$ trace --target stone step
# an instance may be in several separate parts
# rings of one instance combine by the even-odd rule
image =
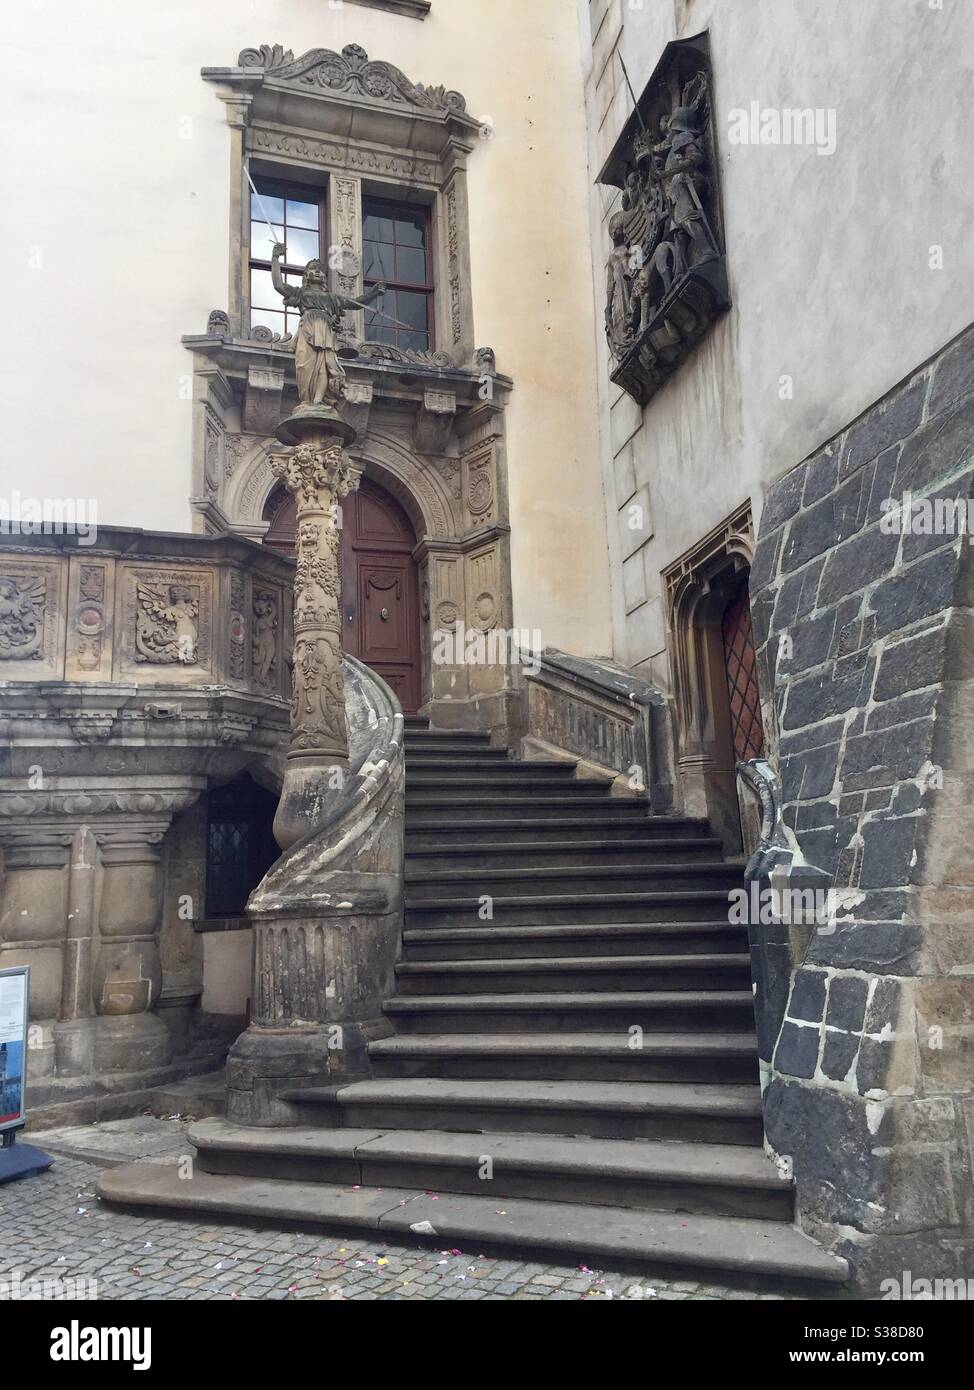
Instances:
[[[132,1164],[111,1169],[100,1177],[97,1194],[106,1202],[143,1211],[185,1213],[207,1222],[221,1218],[233,1221],[310,1225],[337,1231],[378,1231],[386,1238],[487,1252],[543,1251],[610,1268],[616,1265],[662,1276],[765,1281],[774,1289],[787,1279],[793,1289],[841,1284],[849,1275],[845,1262],[829,1255],[788,1223],[749,1218],[719,1217],[511,1199],[500,1206],[492,1196],[444,1195],[437,1200],[419,1190],[354,1187],[197,1173],[192,1182],[183,1181],[174,1165]]]
[[[691,954],[747,950],[747,929],[724,922],[601,923],[568,925],[509,927],[495,924],[469,928],[406,930],[403,935],[404,957],[408,960],[479,960],[503,958],[544,958],[563,955],[586,956]]]
[[[727,922],[729,909],[727,890],[695,889],[691,891],[605,892],[591,896],[568,894],[491,896],[492,920],[504,926],[613,922],[633,916],[645,922],[713,920]],[[484,906],[478,897],[448,897],[416,903],[406,902],[406,925],[410,928],[474,927],[483,925]]]
[[[640,841],[619,839],[608,835],[595,837],[565,839],[548,841],[529,839],[492,844],[478,839],[466,844],[451,844],[443,846],[406,847],[406,871],[419,873],[442,872],[455,866],[462,870],[475,871],[516,867],[546,868],[577,865],[580,861],[600,865],[624,865],[632,863],[669,863],[694,864],[721,854],[721,842],[714,837],[676,839],[646,838]],[[744,872],[742,863],[738,868],[739,877]]]
[[[750,956],[745,952],[714,955],[581,957],[464,960],[404,961],[395,966],[399,991],[401,995],[476,994],[486,989],[495,993],[586,991],[618,992],[659,989],[746,990],[750,983]]]
[[[410,832],[428,829],[430,823],[441,823],[446,816],[453,819],[455,828],[462,824],[467,831],[475,821],[490,818],[496,821],[549,821],[569,819],[586,826],[592,825],[587,815],[590,811],[607,821],[632,821],[644,826],[648,820],[646,803],[633,799],[609,796],[607,788],[600,796],[588,793],[591,783],[577,782],[571,784],[571,794],[565,795],[565,787],[550,788],[547,796],[537,796],[485,794],[471,795],[469,790],[453,793],[406,790],[406,821]],[[466,819],[468,811],[473,819]]]
[[[473,840],[486,846],[509,844],[514,836],[534,843],[555,841],[561,843],[586,840],[598,835],[621,844],[638,843],[674,843],[678,840],[715,839],[704,833],[700,822],[647,817],[644,808],[635,816],[625,800],[626,815],[605,817],[599,815],[551,817],[546,806],[533,817],[525,816],[506,819],[475,816],[442,818],[432,813],[412,813],[406,825],[406,846],[408,851],[438,850],[456,846],[462,847]]]
[[[367,1047],[375,1076],[383,1078],[419,1078],[433,1076],[443,1079],[549,1080],[726,1084],[756,1084],[758,1076],[758,1051],[753,1029],[706,1033],[648,1031],[636,1038],[616,1024],[611,1032],[508,1032],[409,1034],[375,1040]]]
[[[284,1094],[311,1123],[357,1127],[421,1129],[489,1133],[497,1131],[538,1133],[630,1140],[650,1139],[760,1146],[763,1134],[759,1086],[740,1085],[490,1079],[466,1081],[435,1077],[397,1078],[359,1082],[339,1087],[309,1087]]]
[[[459,754],[452,752],[433,758],[422,757],[406,752],[406,786],[435,786],[451,790],[456,784],[478,786],[486,783],[497,785],[556,781],[561,782],[575,782],[575,764],[567,762],[512,761],[503,752],[501,757]]]
[[[463,802],[482,792],[481,801],[507,793],[519,800],[529,796],[533,802],[550,799],[597,799],[633,804],[646,813],[646,804],[635,798],[611,798],[609,783],[592,778],[574,778],[568,765],[555,764],[539,774],[534,764],[528,764],[529,772],[521,765],[510,763],[493,771],[476,771],[461,767],[435,774],[406,772],[406,805],[418,804],[423,797],[435,796],[442,805],[452,804],[458,799]]]
[[[370,1188],[419,1188],[438,1192],[534,1199],[551,1203],[580,1202],[637,1210],[678,1211],[789,1222],[793,1215],[793,1190],[759,1147],[496,1133],[489,1135],[400,1129],[291,1127],[284,1129],[245,1128],[212,1118],[191,1126],[188,1139],[198,1150],[197,1168],[207,1173],[330,1184],[357,1183]]]
[[[510,758],[509,750],[502,747],[494,747],[485,742],[480,743],[464,740],[434,743],[430,740],[419,741],[407,738],[404,745],[407,768],[417,767],[435,770],[455,764],[466,766],[471,763],[492,767],[506,764]]]
[[[484,868],[462,865],[434,871],[418,870],[408,866],[405,876],[406,905],[412,907],[447,898],[483,894],[513,896],[526,889],[544,894],[570,893],[579,898],[594,895],[602,898],[608,888],[617,893],[656,890],[690,892],[700,888],[731,890],[743,886],[742,865],[732,862],[705,860],[693,864],[640,862],[606,863],[583,860],[572,865]]]
[[[614,1031],[632,1036],[631,1030],[655,1031],[725,1031],[753,1027],[753,998],[750,990],[698,990],[700,989],[556,993],[491,993],[411,997],[396,994],[384,1002],[383,1011],[401,1032],[421,1033],[456,1032],[505,1032]]]

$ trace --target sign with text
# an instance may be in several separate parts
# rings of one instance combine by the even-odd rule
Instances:
[[[29,981],[29,966],[0,970],[0,1131],[18,1127],[24,1123],[24,1099],[27,1043]]]

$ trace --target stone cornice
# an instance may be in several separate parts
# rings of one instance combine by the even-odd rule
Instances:
[[[282,46],[262,44],[258,48],[243,49],[237,59],[237,70],[250,74],[256,69],[278,81],[294,81],[332,93],[339,92],[398,104],[403,103],[434,112],[465,113],[466,103],[462,95],[443,86],[430,87],[412,82],[400,69],[387,62],[370,60],[364,48],[355,44],[346,45],[340,53],[326,49],[312,49],[297,58]],[[228,71],[224,69],[203,69],[204,77]]]
[[[465,97],[455,90],[413,82],[395,64],[373,60],[359,44],[348,44],[339,52],[327,49],[312,49],[297,58],[280,44],[242,49],[235,66],[202,68],[202,78],[237,92],[249,92],[267,115],[273,111],[288,124],[297,124],[309,130],[347,130],[349,113],[360,112],[366,126],[371,116],[377,119],[379,129],[393,117],[393,127],[405,122],[395,143],[402,148],[421,148],[425,145],[418,128],[426,124],[452,134],[476,131],[481,123],[467,114]],[[302,99],[307,119],[294,123],[293,98]],[[311,114],[311,108],[323,104],[333,109],[331,117]],[[366,129],[355,132],[368,139]],[[247,119],[254,120],[254,107]]]

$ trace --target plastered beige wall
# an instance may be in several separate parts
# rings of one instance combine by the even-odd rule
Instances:
[[[203,330],[209,310],[227,305],[228,135],[223,104],[198,74],[202,66],[231,64],[242,47],[277,41],[295,51],[360,43],[373,58],[395,62],[413,80],[462,90],[473,114],[492,118],[497,133],[470,158],[473,296],[477,341],[495,348],[499,368],[516,380],[507,426],[516,623],[541,630],[543,641],[582,653],[606,652],[611,643],[604,507],[598,442],[594,319],[579,35],[573,0],[437,0],[426,22],[329,0],[129,0],[41,0],[20,6],[6,29],[0,72],[0,133],[6,153],[1,214],[6,331],[0,349],[0,388],[8,441],[1,488],[41,497],[93,497],[102,521],[164,529],[190,530],[190,358],[179,337]]]

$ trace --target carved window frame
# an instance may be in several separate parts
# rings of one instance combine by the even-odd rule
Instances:
[[[329,209],[328,246],[344,245],[354,253],[350,261],[356,275],[330,269],[330,288],[350,296],[361,294],[362,195],[429,208],[431,276],[434,287],[432,340],[460,367],[472,361],[474,352],[466,165],[480,133],[480,123],[466,113],[464,99],[456,92],[415,84],[391,64],[372,61],[358,45],[347,45],[340,54],[316,49],[297,59],[276,45],[242,51],[235,67],[202,69],[204,79],[213,83],[226,106],[231,133],[229,321],[232,336],[249,336],[250,191],[247,176],[324,185]],[[347,327],[355,338],[362,338],[362,314],[350,315]]]

